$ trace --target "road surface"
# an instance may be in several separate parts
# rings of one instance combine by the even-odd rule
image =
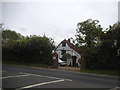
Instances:
[[[89,74],[79,72],[63,70],[55,69],[47,69],[32,67],[23,66],[7,65],[3,65],[2,68],[2,77],[0,77],[1,80],[2,78],[2,87],[5,88],[13,88],[17,90],[27,89],[34,88],[103,88],[101,89],[108,88],[114,88],[118,87],[118,77],[108,76],[101,75]]]

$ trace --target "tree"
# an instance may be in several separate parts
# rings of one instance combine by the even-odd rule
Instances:
[[[97,20],[88,19],[87,21],[81,22],[77,24],[76,43],[77,41],[76,45],[80,46],[80,47],[83,52],[82,54],[81,65],[82,68],[80,69],[88,69],[92,70],[97,69],[115,70],[119,70],[120,63],[119,59],[120,61],[120,22],[118,22],[112,25],[112,26],[110,25],[108,29],[103,31],[101,27],[98,23],[100,22]]]
[[[107,37],[109,37],[113,42],[113,46],[117,48],[118,49],[117,52],[119,57],[120,53],[120,22],[115,23],[112,27],[111,25],[110,28],[108,32],[107,33]]]
[[[118,53],[119,48],[120,46],[119,47],[120,38],[119,33],[120,35],[120,24],[118,23],[114,24],[114,25],[109,27],[108,31],[104,32],[101,37],[100,40],[101,43],[95,48],[91,50],[92,49],[88,50],[87,49],[86,55],[87,53],[86,60],[86,65],[87,69],[92,69],[90,70],[99,69],[113,70],[117,70],[119,69],[120,61],[119,63],[120,57]]]
[[[104,65],[107,67],[105,68],[114,69],[118,69],[120,65],[120,61],[119,63],[120,57],[120,22],[115,23],[113,26],[110,26],[108,31],[105,32],[107,33],[104,33],[103,37],[101,37],[102,42],[100,47],[98,48],[100,48],[98,53],[99,53],[103,54],[101,55],[104,59],[104,61],[108,64]],[[99,58],[101,58],[100,56]]]
[[[84,54],[82,54],[83,56],[82,55],[81,67],[84,67],[84,69],[87,68],[91,68],[89,67],[90,65],[91,60],[94,58],[92,55],[97,52],[96,51],[97,46],[99,46],[101,42],[101,36],[102,36],[104,32],[102,30],[101,25],[97,24],[100,22],[97,20],[88,19],[85,21],[81,22],[77,24],[77,28],[76,32],[77,32],[75,36],[76,36],[76,41],[77,41],[76,45],[80,46]]]
[[[69,53],[65,53],[63,56],[63,60],[67,61],[65,60],[70,59],[73,57],[69,54]]]
[[[2,44],[3,46],[7,43],[14,41],[20,40],[21,39],[25,37],[23,36],[19,33],[14,32],[16,31],[7,30],[3,30],[2,33]]]
[[[96,46],[100,43],[100,36],[101,36],[103,32],[102,33],[102,29],[100,25],[98,25],[99,21],[97,20],[87,19],[89,20],[87,20],[83,22],[78,23],[77,25],[77,29],[76,32],[77,30],[76,39],[77,43],[81,46],[87,46],[85,47],[90,48]]]

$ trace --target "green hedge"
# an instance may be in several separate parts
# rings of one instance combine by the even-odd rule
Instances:
[[[3,61],[7,61],[8,63],[8,61],[13,62],[28,63],[41,64],[52,65],[53,61],[52,60],[52,54],[53,44],[52,44],[50,39],[48,37],[42,36],[44,37],[38,36],[32,35],[34,36],[27,37],[21,38],[23,39],[16,40],[10,39],[5,43],[3,44],[2,51],[2,59]]]

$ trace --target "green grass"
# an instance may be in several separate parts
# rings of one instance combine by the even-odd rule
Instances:
[[[48,68],[49,66],[44,64],[40,64],[32,63],[28,63],[16,62],[5,62],[7,61],[1,63],[6,64],[14,65],[27,66],[31,66],[35,67]]]
[[[106,75],[119,76],[120,76],[120,72],[116,70],[82,70],[79,72],[90,73],[95,74]]]

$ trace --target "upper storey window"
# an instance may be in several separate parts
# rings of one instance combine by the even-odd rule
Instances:
[[[63,47],[66,47],[66,43],[64,41],[62,44]]]

